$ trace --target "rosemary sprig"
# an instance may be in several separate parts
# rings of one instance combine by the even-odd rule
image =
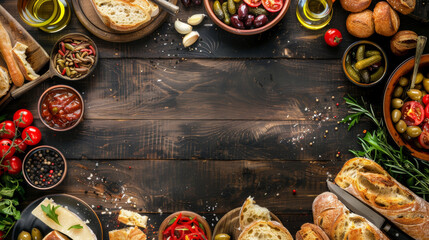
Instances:
[[[403,147],[397,148],[389,144],[386,129],[383,124],[382,120],[378,120],[375,115],[372,106],[367,104],[362,98],[362,104],[350,96],[344,98],[348,106],[351,110],[349,115],[344,118],[341,122],[349,124],[348,130],[360,121],[361,116],[365,116],[372,120],[377,125],[377,129],[372,132],[367,132],[363,138],[358,138],[363,151],[349,150],[356,156],[372,159],[378,163],[390,173],[393,177],[406,186],[425,199],[429,198],[429,163],[406,155],[403,151]]]

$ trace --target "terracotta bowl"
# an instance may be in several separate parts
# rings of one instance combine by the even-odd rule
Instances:
[[[426,150],[419,148],[402,137],[400,133],[397,132],[393,123],[391,119],[391,101],[393,92],[398,83],[401,76],[408,75],[412,73],[414,65],[414,57],[413,57],[406,60],[397,67],[391,75],[386,86],[383,101],[383,114],[385,122],[387,128],[389,133],[398,146],[404,146],[410,151],[411,155],[417,158],[424,160],[429,161],[429,150]],[[429,69],[429,54],[426,54],[421,57],[421,59],[419,70]],[[427,74],[427,70],[422,72]]]
[[[56,85],[51,87],[44,91],[39,99],[38,104],[38,111],[39,117],[42,123],[47,127],[52,130],[57,131],[67,131],[73,128],[79,124],[83,119],[84,111],[85,108],[83,99],[80,93],[75,89],[69,86],[65,85]],[[81,104],[81,114],[78,120],[68,127],[64,128],[58,128],[50,126],[45,120],[42,116],[41,111],[42,105],[45,98],[49,93],[53,91],[60,89],[66,89],[72,92],[77,95],[80,100]]]
[[[373,42],[365,40],[361,40],[351,44],[345,51],[342,58],[342,65],[343,71],[349,81],[350,81],[354,84],[361,87],[368,87],[373,86],[380,82],[384,79],[385,76],[387,71],[388,63],[386,55],[384,51],[380,46]],[[382,76],[377,80],[373,82],[369,83],[363,83],[355,81],[349,74],[346,70],[346,58],[348,54],[352,51],[356,51],[357,46],[363,44],[368,45],[372,48],[374,49],[378,49],[382,54],[382,55],[384,62],[384,71]]]
[[[265,25],[261,27],[252,29],[238,29],[223,23],[223,21],[217,18],[215,14],[214,15],[213,6],[214,0],[204,0],[204,5],[207,13],[214,23],[226,31],[237,35],[255,35],[263,32],[271,28],[279,22],[285,15],[290,5],[291,0],[283,0],[284,2],[283,8],[278,12],[277,13],[276,17],[270,21]]]
[[[180,212],[176,212],[170,215],[161,223],[158,234],[158,240],[163,240],[163,234],[164,230],[168,227],[169,223],[172,219],[176,217],[181,213],[182,213],[182,216],[191,217],[193,218],[196,217],[198,222],[202,224],[206,232],[207,239],[210,240],[212,239],[212,235],[210,227],[206,220],[198,214],[190,211],[178,211]]]

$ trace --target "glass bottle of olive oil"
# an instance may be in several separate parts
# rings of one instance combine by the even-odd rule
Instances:
[[[71,6],[67,0],[18,0],[18,9],[20,16],[24,22],[33,27],[37,27],[46,32],[51,33],[57,32],[61,30],[66,27],[70,20],[71,16]]]
[[[315,30],[320,29],[324,27],[329,23],[332,18],[333,13],[332,4],[332,0],[299,0],[296,10],[296,14],[299,21],[303,26],[309,29]]]

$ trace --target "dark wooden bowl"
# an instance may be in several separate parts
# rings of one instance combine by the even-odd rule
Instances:
[[[399,65],[394,71],[391,75],[386,86],[383,101],[383,114],[385,123],[388,131],[391,136],[398,146],[404,146],[410,151],[411,155],[417,158],[424,160],[429,161],[429,150],[425,150],[418,147],[411,143],[411,144],[407,141],[397,132],[393,123],[391,119],[391,104],[392,94],[399,81],[400,77],[411,73],[413,69],[414,65],[414,57],[411,57]],[[419,69],[421,70],[429,68],[429,54],[424,54],[421,58]]]
[[[238,29],[228,25],[216,17],[213,10],[213,6],[214,0],[204,0],[204,6],[209,16],[212,20],[217,25],[226,31],[238,35],[255,35],[263,32],[271,28],[279,22],[285,15],[290,5],[290,0],[284,0],[284,4],[282,9],[280,10],[275,18],[270,21],[265,25],[261,27],[252,29]]]
[[[193,218],[196,217],[198,222],[202,224],[206,233],[207,239],[207,240],[211,240],[213,238],[211,237],[212,233],[210,227],[206,220],[198,214],[190,211],[178,211],[180,212],[176,212],[168,216],[161,224],[158,231],[158,240],[163,240],[163,234],[164,230],[168,227],[170,220],[182,213],[182,216],[191,217]]]

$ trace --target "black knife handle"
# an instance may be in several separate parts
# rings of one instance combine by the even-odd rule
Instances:
[[[383,229],[391,239],[398,240],[414,240],[414,238],[412,238],[405,233],[397,227],[395,225],[388,223],[387,223],[383,226],[382,230]]]

